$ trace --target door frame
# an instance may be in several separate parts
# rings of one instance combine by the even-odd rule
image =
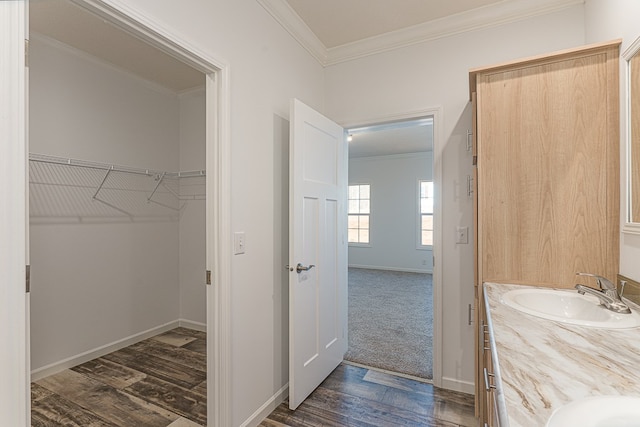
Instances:
[[[28,306],[29,298],[25,284],[28,258],[27,247],[28,220],[27,177],[27,146],[28,115],[27,104],[28,76],[26,59],[28,28],[28,1],[0,2],[0,84],[0,177],[4,185],[0,186],[0,197],[4,204],[0,211],[0,237],[3,242],[0,253],[0,338],[8,351],[0,352],[0,411],[3,425],[26,426],[30,421],[29,376],[30,369],[29,352]]]
[[[97,15],[136,37],[182,61],[206,75],[206,193],[206,269],[212,272],[212,285],[207,287],[207,400],[208,426],[223,427],[231,424],[231,334],[230,327],[231,307],[230,303],[231,253],[224,249],[231,247],[230,177],[231,173],[230,110],[230,95],[229,66],[225,61],[213,57],[166,30],[146,16],[131,8],[121,0],[70,0],[75,4]],[[22,299],[23,293],[28,225],[26,210],[28,206],[26,179],[28,156],[26,94],[26,85],[18,70],[24,71],[23,65],[24,58],[23,50],[13,55],[2,75],[7,77],[0,84],[0,94],[10,93],[20,99],[12,102],[11,115],[1,121],[16,142],[10,146],[0,148],[2,158],[12,160],[0,172],[6,183],[22,179],[23,185],[0,185],[0,198],[10,200],[7,224],[0,224],[3,238],[7,229],[5,246],[12,248],[13,257],[4,263],[0,259],[0,271],[8,284],[15,284]],[[12,295],[11,299],[0,303],[6,321],[0,326],[0,336],[12,336],[10,347],[18,349],[15,353],[0,355],[1,371],[13,372],[17,378],[4,379],[0,391],[0,396],[10,392],[11,398],[2,399],[13,407],[8,419],[3,416],[2,421],[18,427],[28,425],[30,418],[30,373],[28,355],[28,307],[20,308]],[[3,39],[18,43],[28,35],[28,1],[5,2],[16,6],[0,10],[0,14],[10,13],[16,18],[22,16],[24,23],[2,29]],[[17,96],[21,89],[24,93],[23,97]]]
[[[427,109],[367,118],[359,120],[351,120],[344,122],[337,122],[345,129],[349,129],[377,125],[384,123],[415,120],[426,117],[433,117],[433,170],[434,194],[434,244],[432,248],[434,260],[433,265],[433,350],[433,384],[437,387],[442,387],[442,370],[443,350],[442,315],[442,296],[443,292],[442,283],[443,260],[442,251],[442,173],[443,129],[442,107],[432,107]]]

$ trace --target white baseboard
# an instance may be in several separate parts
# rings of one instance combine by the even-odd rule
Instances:
[[[113,342],[85,352],[45,366],[31,371],[31,381],[36,381],[66,369],[68,369],[91,360],[105,355],[159,334],[175,328],[179,326],[190,327],[186,324],[182,324],[183,320],[176,320],[167,323]],[[188,322],[189,325],[197,325],[197,322]]]
[[[185,328],[203,332],[207,332],[207,326],[205,323],[197,322],[185,319],[178,319],[178,323],[180,327],[184,327]]]
[[[421,269],[401,268],[382,266],[375,266],[363,265],[349,264],[348,267],[352,268],[371,269],[375,270],[394,271],[402,272],[421,273],[433,273],[433,269]]]
[[[289,391],[289,387],[288,382],[270,398],[244,422],[242,423],[240,427],[256,427],[274,410],[283,402],[288,395]]]
[[[446,389],[464,393],[469,394],[475,394],[475,385],[473,382],[463,381],[453,378],[443,377],[442,380],[441,387]]]

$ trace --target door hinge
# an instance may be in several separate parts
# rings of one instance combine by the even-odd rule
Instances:
[[[206,270],[206,285],[211,285],[211,272],[210,270]]]
[[[30,293],[30,265],[26,265],[26,293]]]
[[[29,67],[29,39],[25,39],[25,67]]]

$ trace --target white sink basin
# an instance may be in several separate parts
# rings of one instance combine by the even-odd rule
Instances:
[[[573,402],[562,407],[553,412],[545,427],[640,427],[640,397],[616,396],[600,396],[586,398]]]
[[[596,297],[589,295],[580,295],[577,291],[540,288],[526,288],[508,291],[502,297],[502,302],[511,307],[528,314],[542,318],[570,324],[599,328],[619,329],[640,327],[640,314],[634,310],[629,314],[622,314],[616,313],[601,306],[599,301]]]

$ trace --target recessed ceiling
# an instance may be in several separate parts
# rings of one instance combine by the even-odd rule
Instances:
[[[380,0],[323,0],[319,1],[305,0],[286,0],[289,4],[328,49],[364,39],[420,24],[503,1],[503,0]]]
[[[586,0],[319,0],[256,0],[322,65],[327,66],[465,32],[501,25],[583,4]]]
[[[114,26],[101,18],[66,0],[31,0],[29,13],[30,31],[43,35],[108,62],[118,67],[149,81],[154,82],[175,92],[179,92],[205,85],[204,74],[143,41]]]

